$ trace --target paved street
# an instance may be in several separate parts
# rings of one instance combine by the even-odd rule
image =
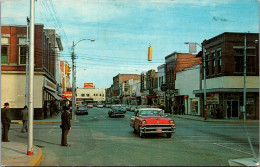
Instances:
[[[228,159],[234,159],[252,157],[252,153],[247,138],[247,131],[251,139],[257,155],[259,155],[259,123],[244,124],[234,123],[224,123],[202,122],[175,118],[177,130],[170,139],[163,136],[148,136],[145,138],[140,138],[137,134],[133,133],[133,129],[129,126],[131,117],[133,113],[127,112],[126,118],[109,118],[107,112],[108,108],[94,108],[89,110],[89,115],[77,116],[78,121],[72,124],[72,130],[69,132],[68,139],[70,147],[60,147],[61,131],[58,124],[34,124],[34,145],[40,146],[44,154],[44,158],[40,165],[44,166],[83,165],[103,166],[107,165],[118,166],[139,166],[143,165],[152,166],[179,166],[205,165],[228,166]],[[27,134],[19,133],[21,125],[11,125],[10,136],[10,141],[26,142]]]

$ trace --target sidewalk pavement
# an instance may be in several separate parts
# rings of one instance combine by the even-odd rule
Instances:
[[[208,118],[205,120],[204,121],[204,117],[197,115],[169,115],[172,117],[186,119],[198,121],[205,122],[209,122],[224,123],[259,123],[259,120],[248,120],[244,121],[243,119],[220,119]]]
[[[38,147],[34,145],[34,155],[27,155],[27,143],[25,143],[10,141],[12,142],[1,142],[1,158],[2,162],[1,166],[38,166],[42,160],[43,158],[43,154],[42,150]],[[56,123],[61,123],[61,114],[57,114],[59,115],[53,115],[53,117],[42,120],[34,120],[34,124]],[[11,123],[14,124],[22,124],[22,120],[12,120]],[[75,119],[70,121],[75,122]]]

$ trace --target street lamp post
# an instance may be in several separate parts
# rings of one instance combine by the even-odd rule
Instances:
[[[76,45],[80,42],[85,40],[89,40],[89,41],[93,42],[96,40],[92,39],[83,39],[79,40],[79,41],[75,43],[73,41],[72,48],[72,116],[74,119],[75,121],[76,119],[76,113],[75,115],[76,109],[76,70],[75,59],[75,55],[74,50]]]
[[[184,44],[195,44],[201,47],[202,49],[203,57],[202,55],[203,63],[203,71],[204,75],[203,73],[204,83],[203,91],[204,93],[203,108],[204,117],[205,121],[207,118],[207,114],[206,109],[207,105],[206,92],[206,67],[205,69],[206,65],[205,54],[206,50],[204,46],[202,47],[200,44],[192,42],[184,42]]]

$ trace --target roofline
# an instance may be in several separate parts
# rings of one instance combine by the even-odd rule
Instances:
[[[27,27],[27,25],[23,25],[9,24],[1,24],[1,27],[7,26],[18,27]],[[45,25],[42,23],[37,23],[34,25],[38,26],[42,25],[43,26]]]

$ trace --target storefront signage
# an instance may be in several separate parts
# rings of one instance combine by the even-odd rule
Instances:
[[[84,88],[94,88],[94,83],[84,83]]]
[[[55,84],[48,79],[46,78],[44,78],[44,87],[49,89],[50,90],[54,91],[55,93],[56,89],[56,84]]]
[[[207,104],[219,104],[219,94],[209,93],[207,95]]]
[[[62,97],[65,98],[72,98],[72,91],[63,91],[63,93]]]

